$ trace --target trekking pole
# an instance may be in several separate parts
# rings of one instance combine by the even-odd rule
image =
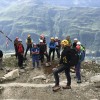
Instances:
[[[0,33],[1,33],[12,42],[12,41],[4,32],[0,31]]]

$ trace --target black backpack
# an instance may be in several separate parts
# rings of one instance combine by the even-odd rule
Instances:
[[[69,53],[69,64],[70,66],[74,66],[78,64],[79,59],[79,55],[77,50],[75,49],[70,49],[68,53]]]

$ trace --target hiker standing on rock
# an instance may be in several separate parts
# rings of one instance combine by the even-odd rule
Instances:
[[[2,65],[3,53],[1,49],[0,52],[0,70],[3,70],[3,67],[2,69],[3,65]]]
[[[60,53],[61,45],[59,44],[61,44],[59,39],[57,38],[59,37],[55,37],[55,38],[56,50],[55,48],[57,55],[57,57],[60,58]]]
[[[35,68],[35,63],[37,63],[37,67],[39,68],[39,52],[40,52],[39,48],[38,48],[36,43],[34,43],[33,46],[32,50],[31,48],[32,57],[33,69]]]
[[[29,34],[26,40],[27,48],[26,47],[25,58],[26,58],[27,53],[30,48],[30,57],[31,55],[31,51],[33,42],[31,38],[31,35]]]
[[[53,52],[52,58],[52,62],[54,59],[56,46],[54,37],[51,37],[51,40],[49,44],[49,62],[51,58],[51,53]]]
[[[18,53],[18,65],[21,69],[25,68],[23,66],[23,59],[24,51],[24,47],[22,43],[22,40],[20,39],[18,39],[18,43],[17,47]]]
[[[40,48],[40,54],[39,52],[40,56],[41,64],[43,64],[44,60],[44,54],[46,56],[47,60],[48,63],[49,61],[49,57],[47,51],[47,46],[44,42],[43,44],[43,40],[40,40],[40,44],[38,44],[39,50]]]
[[[18,52],[17,48],[18,42],[18,37],[17,36],[15,40],[14,41],[15,55],[17,59],[18,56]]]
[[[58,65],[58,68],[54,68],[53,71],[54,76],[55,80],[55,86],[53,87],[53,91],[56,91],[60,89],[59,82],[59,75],[57,75],[63,71],[65,71],[65,73],[67,80],[67,85],[62,88],[65,89],[71,89],[71,82],[70,69],[70,65],[68,63],[70,58],[69,57],[69,53],[68,52],[70,49],[69,45],[67,40],[63,40],[61,43],[61,45],[63,49],[62,54],[61,52],[61,57],[60,61]]]

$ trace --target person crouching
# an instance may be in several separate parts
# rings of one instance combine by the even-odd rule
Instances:
[[[31,49],[32,57],[33,69],[35,68],[35,61],[37,63],[37,67],[39,67],[39,51],[40,51],[35,42],[33,45],[33,48]]]

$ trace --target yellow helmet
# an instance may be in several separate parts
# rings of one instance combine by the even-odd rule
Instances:
[[[54,40],[54,37],[51,37],[51,40]]]
[[[65,46],[68,46],[69,44],[70,43],[66,40],[62,40],[61,43],[62,44]]]
[[[30,34],[28,34],[28,37],[30,37]]]

